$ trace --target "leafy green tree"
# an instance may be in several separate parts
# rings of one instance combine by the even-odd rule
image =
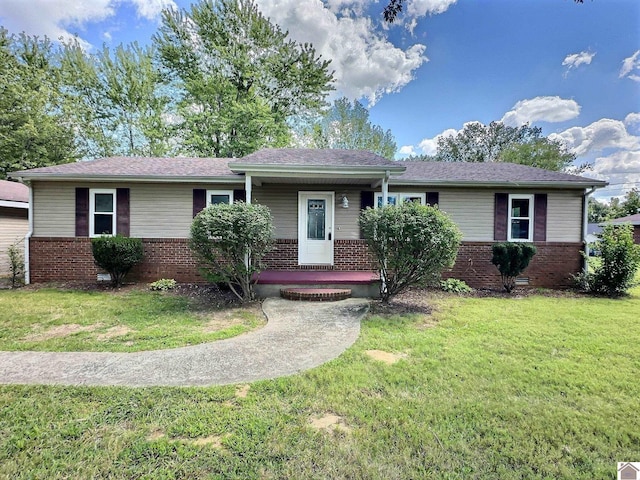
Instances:
[[[515,143],[505,148],[499,156],[499,160],[503,162],[526,165],[554,171],[561,171],[566,169],[571,166],[576,157],[573,153],[569,152],[565,146],[559,141],[543,137],[520,143]]]
[[[442,270],[453,266],[462,237],[458,228],[450,218],[436,207],[423,206],[413,202],[405,202],[398,206],[386,206],[376,209],[367,209],[361,212],[359,221],[362,232],[370,250],[375,258],[381,273],[380,295],[383,303],[388,303],[391,297],[412,286],[436,285],[440,278]]]
[[[335,100],[331,108],[313,128],[311,134],[311,145],[315,148],[358,149],[368,150],[389,159],[393,159],[397,148],[396,142],[390,130],[384,131],[380,126],[372,124],[369,120],[369,111],[358,101],[350,102],[346,97]]]
[[[472,122],[465,124],[464,128],[455,135],[440,137],[437,142],[437,151],[435,156],[438,161],[453,162],[485,162],[500,161],[503,153],[515,145],[531,143],[536,146],[536,141],[541,138],[541,129],[537,127],[532,127],[525,125],[518,127],[510,127],[501,122],[495,121],[487,125],[477,122]]]
[[[66,115],[73,121],[78,145],[85,156],[92,158],[117,155],[128,156],[163,156],[171,153],[176,146],[171,144],[170,126],[166,122],[169,112],[170,98],[167,91],[163,91],[160,72],[153,63],[154,51],[152,47],[140,47],[136,42],[126,46],[120,45],[113,51],[105,46],[95,54],[88,54],[76,43],[64,45],[59,55],[64,82],[65,104]]]
[[[333,75],[328,70],[329,62],[319,58],[310,44],[301,44],[289,39],[288,35],[261,14],[252,0],[203,0],[186,10],[179,11],[167,10],[163,13],[162,25],[154,38],[165,73],[178,98],[179,120],[176,134],[190,154],[219,157],[239,157],[263,147],[289,145],[291,132],[288,123],[293,117],[317,113],[325,104],[325,97],[332,88]]]
[[[41,40],[36,37],[9,35],[5,29],[0,29],[0,179],[6,178],[7,174],[13,171],[71,162],[78,158],[71,125],[58,107],[60,103],[59,89],[60,81],[59,71],[52,61],[52,48],[48,39]]]
[[[235,295],[242,301],[255,299],[253,286],[255,282],[254,275],[261,270],[261,259],[271,250],[273,243],[273,227],[271,214],[267,206],[237,202],[233,204],[220,204],[207,207],[196,216],[191,226],[190,247],[201,264],[201,272],[211,282],[227,284]]]
[[[491,262],[497,267],[501,275],[502,285],[506,292],[510,293],[515,287],[517,277],[526,269],[536,252],[536,248],[533,244],[513,242],[502,242],[492,245],[492,258]]]
[[[112,284],[115,288],[121,286],[126,276],[134,266],[141,262],[143,258],[143,246],[141,238],[134,238],[119,235],[115,236],[103,236],[91,239],[93,256],[96,265],[110,274]]]
[[[599,201],[590,197],[588,207],[588,223],[601,223],[611,219],[612,210],[609,204],[603,201]]]
[[[623,216],[633,215],[639,213],[640,213],[640,190],[637,188],[633,188],[629,191],[628,191],[622,204]]]
[[[575,277],[580,287],[586,291],[598,295],[605,295],[609,297],[619,297],[626,294],[629,289],[635,284],[634,279],[637,271],[640,266],[640,246],[633,243],[633,227],[629,225],[604,225],[595,249],[600,252],[601,260],[600,264],[591,272],[585,272]]]

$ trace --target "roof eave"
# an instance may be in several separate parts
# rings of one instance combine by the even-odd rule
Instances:
[[[97,175],[75,174],[35,173],[31,174],[28,172],[16,172],[10,175],[11,178],[33,181],[33,180],[62,181],[121,182],[126,181],[150,183],[155,182],[182,183],[201,183],[205,182],[218,183],[241,183],[245,180],[239,175],[213,176],[183,176],[161,175]]]
[[[390,185],[404,185],[409,186],[414,185],[435,186],[458,187],[472,187],[474,186],[487,188],[496,187],[541,188],[539,187],[550,188],[602,188],[607,186],[608,182],[599,181],[581,182],[543,181],[530,181],[526,182],[506,181],[484,181],[436,180],[418,180],[400,179],[396,178],[389,181]]]
[[[30,203],[26,202],[11,200],[0,200],[0,207],[13,208],[23,209],[27,209],[29,208],[29,204]]]

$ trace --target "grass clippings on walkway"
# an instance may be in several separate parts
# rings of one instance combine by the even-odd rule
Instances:
[[[33,288],[0,291],[0,350],[11,351],[29,350],[44,351],[97,351],[128,352],[172,348],[208,342],[231,337],[250,331],[265,324],[265,319],[258,303],[245,307],[234,306],[224,294],[208,287],[183,286],[177,293],[152,292],[142,288],[126,288],[118,291],[108,290],[85,291],[69,289]]]
[[[249,479],[350,478],[383,479],[428,478],[567,478],[576,479],[615,478],[616,461],[637,460],[640,442],[640,350],[640,288],[630,297],[618,300],[596,299],[581,296],[500,298],[440,296],[429,299],[433,314],[374,315],[363,322],[361,339],[338,359],[300,375],[245,385],[207,388],[126,388],[0,387],[0,478],[238,478]],[[399,359],[390,365],[369,356],[369,350],[392,353]]]

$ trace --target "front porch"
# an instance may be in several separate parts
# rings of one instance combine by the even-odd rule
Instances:
[[[255,288],[257,294],[262,297],[269,297],[280,296],[282,289],[350,289],[352,297],[364,298],[379,297],[379,272],[371,271],[347,271],[325,270],[264,270],[258,276]]]

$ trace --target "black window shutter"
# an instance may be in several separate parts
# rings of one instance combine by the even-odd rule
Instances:
[[[206,207],[206,189],[193,189],[193,218],[201,211]]]
[[[507,241],[507,236],[508,210],[509,209],[508,202],[508,194],[504,193],[496,193],[495,196],[494,225],[494,241]]]
[[[439,192],[426,192],[426,203],[429,205],[434,206],[438,204],[439,202]]]
[[[361,194],[361,207],[360,205],[361,210],[363,210],[367,208],[373,208],[374,206],[374,192],[372,191],[362,191]]]
[[[126,236],[130,235],[130,188],[118,188],[116,191],[116,216],[117,214],[116,223],[116,234]]]
[[[533,241],[546,241],[547,215],[547,194],[535,194],[534,199],[534,228]]]
[[[234,202],[240,202],[238,201],[246,202],[246,191],[243,189],[234,189],[233,192],[233,198]]]
[[[89,236],[89,188],[76,188],[75,209],[75,237],[85,237]]]

